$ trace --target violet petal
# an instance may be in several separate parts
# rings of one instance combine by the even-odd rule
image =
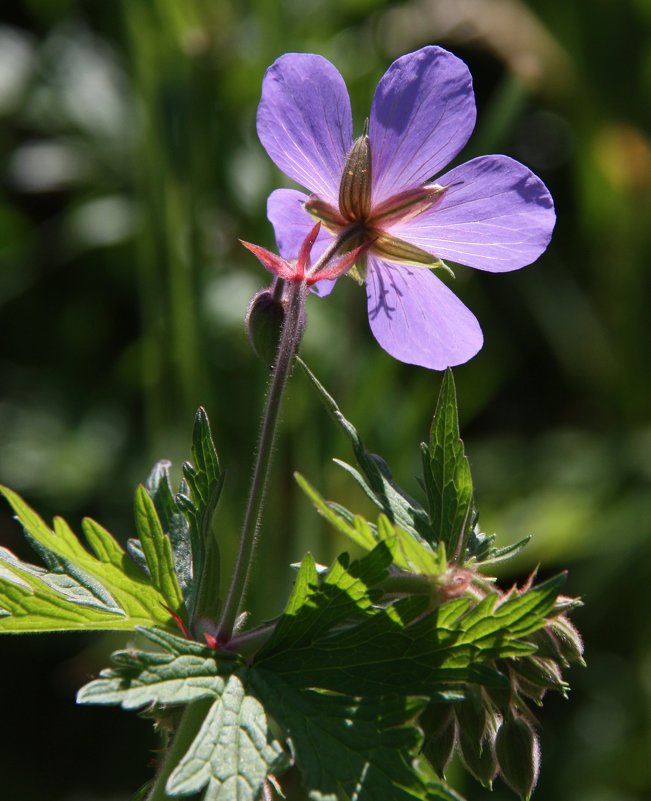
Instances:
[[[274,229],[279,252],[286,260],[291,261],[297,258],[301,247],[306,238],[314,227],[315,220],[304,210],[303,205],[309,196],[294,189],[279,189],[272,192],[267,201],[267,215]],[[332,236],[322,225],[311,251],[311,264],[315,263],[332,241]],[[336,280],[325,279],[313,285],[312,291],[319,296],[326,296],[331,292]]]
[[[290,53],[282,56],[268,69],[263,80],[262,95],[257,114],[257,127],[258,135],[269,156],[284,173],[304,187],[335,204],[338,197],[339,185],[347,154],[352,144],[352,117],[349,96],[343,79],[335,67],[322,56],[312,54]]]
[[[399,58],[390,67],[378,84],[372,104],[369,131],[372,159],[373,203],[376,204],[403,190],[421,185],[448,164],[465,145],[475,125],[476,111],[471,76],[464,62],[442,48],[429,46]]]
[[[482,348],[483,336],[477,319],[440,279],[427,269],[387,264],[371,254],[368,258],[367,292],[369,321],[373,334],[384,350],[400,361],[432,369],[441,370],[466,362]]]
[[[443,259],[490,272],[504,272],[521,268],[535,261],[548,246],[555,223],[555,213],[552,199],[544,183],[525,166],[507,156],[482,156],[463,164],[437,179],[438,184],[451,187],[432,208],[407,222],[390,227],[391,233]]]

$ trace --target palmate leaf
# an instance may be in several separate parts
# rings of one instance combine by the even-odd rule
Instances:
[[[166,793],[176,796],[204,791],[204,801],[256,801],[268,774],[281,774],[289,764],[289,755],[270,732],[266,715],[271,715],[292,745],[292,751],[312,798],[336,798],[341,791],[357,801],[372,801],[378,798],[396,801],[436,798],[457,801],[457,796],[440,788],[435,796],[412,762],[423,738],[414,721],[425,703],[424,699],[402,698],[394,693],[389,697],[369,699],[298,689],[290,682],[265,670],[246,667],[238,657],[228,652],[211,651],[204,646],[158,632],[143,630],[143,634],[158,643],[164,652],[122,651],[113,655],[114,666],[79,692],[78,703],[120,705],[126,709],[172,706],[210,698],[212,702],[198,732],[167,781]]]
[[[282,773],[289,764],[289,756],[270,732],[266,711],[258,699],[248,692],[238,674],[232,674],[228,679],[221,695],[212,705],[196,738],[168,780],[167,791],[174,795],[186,795],[198,792],[205,788],[204,801],[254,801],[259,798],[263,783],[270,773]]]
[[[116,704],[128,709],[208,703],[205,719],[167,781],[170,795],[204,792],[204,801],[232,798],[254,801],[268,773],[281,773],[288,764],[288,752],[292,754],[312,799],[321,801],[350,798],[356,801],[396,800],[459,801],[453,791],[422,772],[417,761],[422,738],[416,719],[429,701],[448,702],[463,699],[463,683],[483,684],[501,691],[508,690],[508,679],[495,668],[495,660],[528,655],[536,649],[526,638],[542,626],[554,606],[563,576],[499,599],[497,592],[478,603],[471,597],[458,598],[428,611],[428,596],[407,597],[390,604],[377,604],[394,555],[395,540],[386,539],[357,562],[342,556],[322,575],[309,555],[303,560],[290,599],[272,634],[255,656],[247,660],[230,651],[218,651],[161,631],[146,630],[142,633],[159,646],[159,652],[126,650],[113,654],[114,666],[80,691],[80,703]],[[290,746],[286,748],[270,734],[267,716],[271,717]]]
[[[89,550],[76,536],[64,520],[55,517],[52,529],[13,491],[0,487],[24,530],[26,538],[43,562],[45,568],[23,562],[6,549],[0,547],[0,632],[133,629],[139,626],[157,626],[177,631],[179,623],[186,625],[208,610],[216,615],[219,604],[219,554],[212,528],[213,517],[224,479],[217,457],[206,412],[200,408],[195,418],[192,449],[193,461],[183,464],[184,478],[178,494],[174,495],[169,482],[169,462],[159,462],[151,473],[146,486],[137,488],[135,502],[135,521],[138,538],[128,541],[128,554],[108,531],[91,519],[84,519],[82,527]]]
[[[219,605],[220,579],[220,557],[218,543],[213,531],[213,519],[223,486],[225,476],[220,466],[206,412],[201,406],[196,413],[193,431],[192,460],[183,464],[183,478],[177,494],[172,491],[169,474],[170,463],[162,460],[156,464],[146,483],[146,494],[150,496],[161,526],[168,536],[172,552],[164,557],[175,572],[188,613],[188,619],[194,620],[204,615],[216,616]],[[150,570],[143,548],[144,541],[141,533],[139,539],[131,539],[128,543],[129,552],[148,574]],[[136,510],[137,517],[147,525],[148,514],[143,514],[137,503]],[[148,502],[143,496],[139,502]]]
[[[382,595],[377,586],[387,574],[387,569],[393,558],[390,550],[384,542],[364,558],[350,564],[346,555],[340,556],[320,581],[312,555],[307,554],[300,567],[295,584],[284,613],[276,625],[273,635],[257,655],[259,659],[267,655],[309,645],[317,638],[328,633],[339,624],[360,620],[375,613],[372,605]]]
[[[184,615],[178,586],[173,573],[157,586],[134,564],[111,534],[93,520],[85,519],[81,525],[91,551],[85,548],[64,520],[55,518],[52,530],[15,492],[0,486],[0,492],[9,502],[29,541],[47,566],[47,570],[21,561],[5,549],[0,549],[0,632],[30,632],[68,630],[90,630],[133,629],[139,625],[168,627],[175,626],[168,605],[179,615]],[[165,549],[163,532],[158,528],[150,532],[149,560],[158,573],[158,559]]]
[[[327,694],[310,689],[299,689],[271,672],[257,669],[251,673],[251,681],[264,705],[291,740],[296,761],[312,799],[349,798],[358,801],[411,801],[428,798],[426,783],[412,763],[422,741],[422,736],[414,721],[425,705],[425,699],[394,696],[366,699],[344,695]]]
[[[180,508],[175,493],[172,488],[170,477],[171,461],[161,460],[155,464],[145,483],[146,490],[152,499],[162,527],[169,537],[175,570],[184,599],[187,603],[191,591],[193,572],[190,533],[190,523]],[[147,571],[146,559],[139,539],[130,539],[127,544],[130,555]]]
[[[370,606],[373,586],[364,587],[362,566],[366,560],[387,560],[390,556],[386,543],[381,543],[370,555],[349,567],[357,578],[355,586],[366,612],[343,623],[340,613],[350,599],[349,584],[327,576],[317,586],[313,569],[303,566],[287,611],[280,620],[276,633],[259,652],[255,664],[284,678],[299,688],[315,687],[339,693],[354,692],[367,696],[397,693],[449,700],[455,695],[461,682],[471,682],[499,687],[507,684],[507,679],[492,666],[495,659],[527,656],[537,649],[526,637],[543,626],[553,607],[564,579],[562,575],[520,593],[513,593],[498,605],[499,597],[495,592],[476,605],[467,597],[447,602],[428,613],[429,597],[412,596],[383,607]],[[309,572],[313,580],[307,583],[301,574]]]
[[[100,678],[89,683],[78,692],[77,702],[83,704],[119,705],[127,711],[153,705],[173,705],[186,704],[204,698],[219,697],[223,691],[228,677],[240,667],[243,661],[230,652],[219,652],[219,659],[215,659],[215,653],[200,643],[188,640],[159,630],[143,628],[139,632],[163,651],[144,651],[132,649],[115,652],[112,656],[114,667],[101,672]]]
[[[442,543],[454,564],[492,564],[512,557],[526,545],[528,537],[501,549],[494,547],[495,535],[485,535],[478,527],[470,468],[459,433],[456,393],[451,369],[447,371],[443,379],[428,443],[422,443],[423,478],[421,484],[427,496],[429,510],[425,509],[396,483],[385,460],[366,449],[355,427],[343,414],[335,401],[301,359],[297,359],[332,417],[349,439],[360,470],[339,459],[333,460],[351,475],[375,504],[390,521],[415,540],[419,551],[424,554],[423,544],[434,554]],[[363,547],[369,546],[368,532],[359,530],[358,518],[339,504],[323,501],[336,516],[330,514],[316,501],[313,489],[302,479],[301,485],[322,513],[337,527]],[[345,530],[341,525],[342,518],[351,522],[357,530]]]
[[[143,630],[144,635],[163,648],[163,652],[123,651],[113,655],[114,667],[102,673],[102,677],[90,683],[79,692],[77,700],[83,704],[121,705],[125,710],[154,706],[164,707],[192,703],[206,698],[211,701],[205,718],[196,736],[167,781],[167,792],[172,795],[187,795],[205,790],[204,801],[256,801],[268,773],[283,771],[289,764],[288,755],[270,732],[265,711],[259,700],[246,689],[247,671],[241,659],[229,652],[213,651],[202,645],[157,631]]]

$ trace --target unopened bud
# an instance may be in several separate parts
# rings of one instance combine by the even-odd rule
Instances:
[[[281,298],[277,297],[272,289],[264,289],[256,293],[249,303],[245,319],[245,326],[250,343],[255,354],[269,367],[273,366],[285,317],[285,307]]]
[[[423,730],[425,739],[422,751],[438,775],[444,778],[445,770],[451,758],[454,748],[456,736],[456,727],[454,711],[451,705],[446,703],[438,703],[430,702],[418,720]]]
[[[464,764],[468,770],[483,786],[490,788],[498,770],[497,759],[495,753],[495,739],[497,727],[497,721],[493,712],[486,705],[480,689],[470,686],[467,690],[466,700],[455,705],[455,709],[458,725],[460,755]]]
[[[554,643],[559,655],[567,665],[578,664],[585,667],[585,661],[583,657],[583,642],[580,633],[570,620],[564,615],[560,615],[552,620],[545,628],[548,633],[553,639]]]
[[[523,801],[529,801],[537,781],[540,761],[540,751],[537,736],[528,722],[519,716],[504,721],[498,730],[495,744],[497,757],[502,777],[515,793],[519,795]]]
[[[365,133],[355,141],[347,157],[340,184],[339,193],[339,208],[341,213],[346,220],[364,220],[368,217],[371,207],[371,155],[369,139],[365,129]]]
[[[555,690],[566,698],[570,686],[563,681],[560,668],[554,660],[542,658],[537,656],[528,656],[513,661],[513,670],[515,674],[518,687],[522,692],[530,697],[537,703],[541,703],[546,690]]]

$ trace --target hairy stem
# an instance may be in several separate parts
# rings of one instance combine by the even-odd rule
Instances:
[[[224,644],[230,640],[241,603],[246,593],[257,532],[260,522],[268,473],[283,393],[302,334],[302,317],[307,291],[305,283],[289,283],[287,287],[287,308],[263,415],[250,490],[241,532],[238,555],[218,629],[218,640]]]
[[[301,282],[286,282],[285,289],[287,303],[284,323],[279,342],[261,425],[252,480],[241,533],[237,558],[228,593],[219,623],[217,638],[223,645],[232,638],[234,625],[247,590],[258,529],[260,524],[268,473],[283,393],[302,335],[304,307],[308,292],[307,283]],[[337,252],[357,231],[357,225],[350,225],[333,241],[309,270],[309,275],[316,275],[335,256]],[[277,281],[276,291],[283,291],[283,282]]]
[[[431,576],[402,572],[389,575],[379,583],[385,594],[422,594],[431,595],[434,588]]]

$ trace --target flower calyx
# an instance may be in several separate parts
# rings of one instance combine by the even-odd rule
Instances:
[[[311,260],[311,252],[319,234],[322,222],[318,222],[311,230],[302,244],[297,258],[295,262],[288,261],[264,248],[242,240],[239,241],[255,255],[264,267],[279,278],[290,283],[304,283],[309,287],[322,280],[334,280],[345,274],[371,245],[372,241],[365,242],[342,256],[335,258],[335,250],[325,254],[312,265]]]

